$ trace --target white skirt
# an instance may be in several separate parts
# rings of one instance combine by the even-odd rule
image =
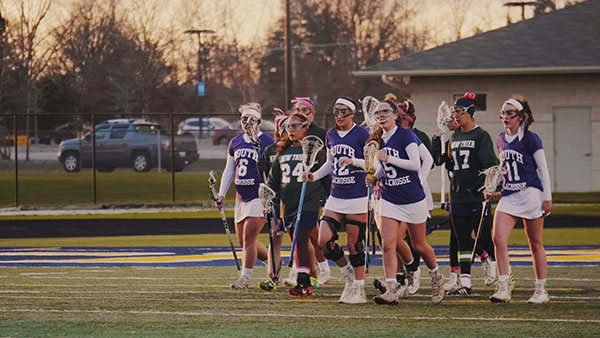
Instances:
[[[537,188],[529,187],[521,191],[510,194],[501,198],[497,206],[496,211],[501,211],[512,216],[527,219],[535,219],[541,217],[543,214],[543,210],[542,206],[543,202],[543,192]]]
[[[367,196],[353,199],[343,199],[329,196],[324,207],[326,209],[337,213],[346,215],[351,214],[360,214],[367,213],[367,206],[368,200]]]
[[[236,201],[235,206],[234,212],[235,218],[235,223],[239,223],[248,217],[264,217],[262,205],[259,198],[257,198],[248,202]]]
[[[381,217],[386,217],[395,219],[399,221],[414,224],[419,224],[425,222],[429,216],[429,213],[426,199],[411,204],[399,205],[393,204],[383,199],[381,199],[377,202],[375,215],[379,228],[381,223],[380,220]]]

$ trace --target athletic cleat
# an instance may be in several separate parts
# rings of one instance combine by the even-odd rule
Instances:
[[[309,287],[304,287],[297,285],[287,291],[290,296],[296,297],[305,298],[309,296],[313,293],[312,287],[308,286]]]
[[[331,279],[331,271],[323,270],[321,270],[318,275],[317,278],[318,284],[324,284],[328,283]]]
[[[463,286],[462,285],[457,273],[451,272],[448,280],[443,286],[444,291],[449,292],[449,291],[453,291],[458,289]]]
[[[533,295],[528,301],[529,304],[543,304],[549,302],[549,295],[547,291],[543,286],[539,285],[538,286],[536,282],[536,287],[535,291]]]
[[[499,280],[497,285],[497,289],[495,293],[491,296],[489,298],[492,303],[499,303],[501,302],[506,303],[510,302],[511,298],[511,291],[509,285],[509,281],[507,280],[501,281]]]
[[[297,284],[296,282],[298,273],[296,269],[291,269],[289,274],[288,278],[283,280],[283,284],[285,287],[292,288]]]
[[[463,286],[455,290],[451,291],[446,294],[451,295],[460,295],[469,296],[473,295],[473,292],[471,288]]]
[[[230,284],[230,287],[233,289],[247,289],[249,284],[249,281],[250,279],[244,276],[240,276],[234,283]]]
[[[482,261],[482,265],[484,273],[485,283],[486,286],[490,286],[494,284],[497,280],[498,279],[497,266],[496,262],[493,260],[489,256],[484,260]]]
[[[362,304],[367,303],[366,294],[364,287],[353,287],[353,289],[352,290],[344,301],[340,301],[340,303],[349,304]]]
[[[421,273],[420,269],[417,269],[417,270],[413,272],[407,271],[408,283],[407,288],[409,296],[410,295],[417,293],[420,287],[420,281]]]
[[[396,305],[398,302],[398,298],[396,293],[398,286],[397,282],[395,281],[389,282],[385,281],[386,292],[381,295],[376,296],[373,298],[375,302],[376,303],[380,305]]]
[[[382,282],[382,281],[376,278],[375,280],[374,278],[373,284],[376,289],[380,291],[381,294],[384,294],[386,291],[385,281]]]
[[[259,288],[266,291],[272,291],[276,290],[277,286],[279,283],[275,281],[271,278],[267,278],[265,281],[261,281],[258,285]]]
[[[445,294],[443,286],[444,286],[444,279],[442,274],[439,269],[434,272],[430,272],[431,281],[432,289],[432,304],[436,305],[442,302]]]
[[[408,285],[398,285],[398,287],[396,291],[396,295],[398,299],[403,299],[408,298],[409,294],[409,289]]]
[[[319,287],[319,283],[317,278],[311,276],[310,278],[310,282],[312,289],[315,289]]]
[[[349,275],[351,276],[346,276],[345,281],[345,286],[338,302],[341,303],[346,303],[346,299],[351,296],[352,293],[354,288],[354,284],[353,286],[354,280],[353,275]]]

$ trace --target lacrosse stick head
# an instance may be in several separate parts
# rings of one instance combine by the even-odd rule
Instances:
[[[273,200],[275,199],[276,195],[275,191],[270,188],[265,184],[264,183],[260,183],[259,188],[259,197],[261,204],[263,208],[263,213],[266,215],[272,210],[273,206]]]
[[[485,170],[480,172],[480,175],[485,175],[484,185],[477,191],[483,190],[489,195],[493,194],[496,190],[497,186],[503,181],[503,177],[506,173],[506,168],[500,164],[499,165],[493,166]]]
[[[447,125],[454,119],[454,115],[452,113],[450,108],[445,101],[442,101],[438,109],[438,112],[436,120],[438,128],[439,128],[443,135],[444,134],[448,134],[449,130]]]
[[[307,172],[314,166],[318,152],[322,149],[324,144],[322,140],[316,136],[311,135],[305,137],[300,141],[302,148],[302,162],[304,166],[304,171]]]
[[[208,180],[209,186],[213,200],[217,201],[218,199],[218,194],[216,190],[216,185],[217,181],[214,174],[214,171],[210,171]]]
[[[365,170],[368,176],[372,178],[375,173],[375,158],[376,154],[380,147],[380,144],[374,140],[370,140],[365,146],[363,150],[365,162]]]
[[[375,131],[377,125],[376,123],[375,112],[379,103],[379,100],[372,96],[366,96],[361,100],[363,113],[364,115],[364,119],[368,128],[371,132]]]

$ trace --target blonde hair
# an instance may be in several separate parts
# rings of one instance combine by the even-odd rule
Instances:
[[[246,110],[249,109],[253,109],[261,113],[262,111],[261,106],[259,103],[255,102],[248,102],[250,103],[243,104],[241,105],[239,109],[238,109],[240,113],[242,113]]]

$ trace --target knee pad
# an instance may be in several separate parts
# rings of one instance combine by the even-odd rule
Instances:
[[[341,230],[341,224],[335,219],[331,217],[327,216],[322,216],[320,220],[321,221],[325,221],[329,227],[332,233],[332,240],[336,240],[339,238],[338,233],[339,230]]]
[[[359,267],[365,265],[365,253],[361,250],[356,254],[351,254],[349,257],[350,263],[354,268]]]
[[[343,257],[344,256],[344,252],[342,248],[336,243],[332,240],[330,240],[327,244],[325,249],[324,252],[324,256],[328,259],[333,260],[331,261],[336,261]]]

